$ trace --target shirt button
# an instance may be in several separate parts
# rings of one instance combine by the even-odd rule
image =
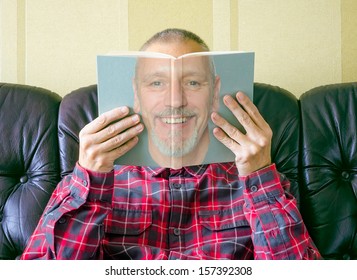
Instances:
[[[252,185],[250,188],[250,191],[253,193],[257,192],[258,188],[256,185]]]
[[[173,183],[173,187],[176,189],[180,189],[181,188],[181,184],[175,183]]]
[[[59,224],[63,224],[66,223],[66,218],[65,217],[61,217],[58,221]]]
[[[88,184],[86,180],[83,180],[82,182],[83,186],[87,186]]]
[[[181,232],[180,233],[180,229],[176,228],[175,228],[173,232],[174,232],[174,235],[179,236]]]

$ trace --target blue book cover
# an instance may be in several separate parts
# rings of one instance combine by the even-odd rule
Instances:
[[[221,162],[234,162],[234,154],[214,137],[212,131],[215,126],[212,122],[210,116],[212,111],[216,111],[230,123],[243,131],[242,127],[238,121],[224,104],[222,98],[229,93],[233,98],[238,91],[243,92],[253,101],[254,69],[254,52],[227,51],[219,52],[202,52],[186,54],[177,58],[165,54],[139,51],[97,55],[98,108],[99,114],[124,105],[130,108],[131,112],[139,114],[145,127],[144,131],[139,135],[139,143],[130,151],[116,160],[116,164],[125,165],[173,167],[194,165]]]

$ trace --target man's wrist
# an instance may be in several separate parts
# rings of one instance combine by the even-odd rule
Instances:
[[[79,182],[83,188],[87,189],[88,196],[86,199],[89,201],[93,201],[98,200],[107,202],[111,203],[114,185],[114,170],[107,172],[96,172],[86,169],[82,167],[77,163],[76,168],[77,178],[81,178]]]

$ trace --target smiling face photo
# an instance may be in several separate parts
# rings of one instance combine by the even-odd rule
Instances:
[[[169,163],[173,166],[193,165],[202,163],[209,144],[208,122],[212,111],[218,109],[219,105],[218,100],[220,85],[220,78],[214,74],[213,64],[208,57],[199,56],[195,57],[187,57],[174,60],[151,58],[138,58],[135,77],[133,83],[135,97],[134,102],[134,112],[141,113],[144,124],[148,132],[148,143],[149,151],[154,160],[161,165],[165,166]]]

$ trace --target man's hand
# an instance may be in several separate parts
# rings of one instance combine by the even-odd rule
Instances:
[[[216,113],[212,113],[211,119],[216,126],[213,131],[216,138],[232,151],[235,155],[235,161],[239,174],[243,176],[248,175],[255,171],[267,166],[271,164],[271,147],[272,131],[270,127],[261,115],[256,107],[248,97],[241,92],[238,92],[236,96],[237,100],[228,95],[224,97],[224,103],[231,111],[244,128],[246,132],[245,134],[238,129],[227,122],[226,120]]]
[[[136,114],[129,116],[129,111],[128,107],[119,107],[105,113],[100,116],[88,124],[80,131],[79,136],[80,145],[79,150],[79,164],[86,169],[97,172],[108,172],[112,170],[114,165],[114,161],[119,157],[123,155],[131,149],[138,143],[138,139],[137,135],[143,131],[144,127],[140,122],[140,117]]]

